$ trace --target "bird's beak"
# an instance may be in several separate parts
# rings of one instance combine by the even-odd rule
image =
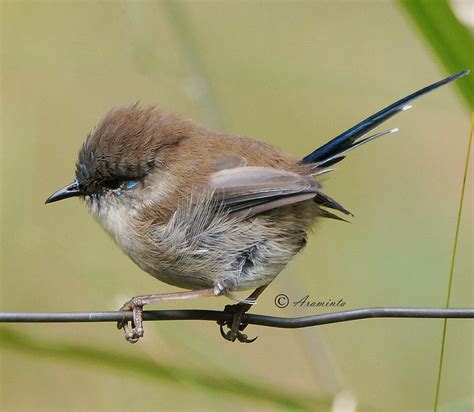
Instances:
[[[71,183],[57,191],[50,196],[49,196],[45,202],[46,204],[62,200],[67,198],[74,197],[81,195],[81,191],[78,184],[77,180],[76,180]]]

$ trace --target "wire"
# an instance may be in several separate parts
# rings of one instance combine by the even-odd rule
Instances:
[[[468,308],[449,309],[425,308],[378,307],[372,308],[363,308],[315,315],[292,318],[253,314],[243,314],[242,323],[271,327],[284,328],[300,328],[372,318],[454,318],[474,319],[474,309]],[[82,322],[115,322],[125,320],[132,321],[132,312],[109,312],[0,312],[0,323],[59,323]],[[161,310],[157,311],[145,311],[142,318],[147,321],[182,320],[193,320],[230,322],[234,316],[231,312],[207,310]]]

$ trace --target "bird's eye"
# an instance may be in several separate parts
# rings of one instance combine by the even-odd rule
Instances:
[[[117,196],[121,196],[125,190],[126,191],[136,189],[138,186],[138,182],[134,180],[129,180],[121,183],[118,187],[114,188],[114,192]]]
[[[137,181],[133,180],[132,180],[125,182],[125,186],[126,190],[130,190],[135,189],[138,185]]]

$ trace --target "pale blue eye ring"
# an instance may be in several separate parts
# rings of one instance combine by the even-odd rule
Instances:
[[[125,186],[126,190],[132,190],[136,188],[138,184],[137,185],[137,181],[131,180],[132,181],[128,181]]]
[[[114,189],[113,193],[114,192],[116,196],[120,196],[123,195],[124,191],[127,190],[132,190],[138,187],[138,185],[137,181],[131,180],[126,182],[125,182],[119,187],[115,189]]]

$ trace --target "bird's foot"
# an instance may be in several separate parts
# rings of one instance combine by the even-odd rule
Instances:
[[[251,343],[255,341],[257,337],[249,339],[247,335],[241,332],[248,326],[248,323],[242,321],[242,317],[253,305],[246,303],[239,303],[232,305],[226,305],[223,312],[229,312],[234,315],[232,320],[226,321],[217,321],[218,325],[219,323],[221,336],[225,339],[231,342],[237,341],[244,343]],[[230,331],[224,332],[224,326],[228,327]]]
[[[127,312],[132,311],[132,316],[131,327],[130,329],[129,321],[124,319],[118,322],[117,323],[117,327],[124,330],[126,340],[131,343],[136,343],[144,335],[143,318],[143,306],[164,301],[173,300],[189,299],[199,297],[212,296],[216,295],[214,287],[209,289],[195,290],[190,291],[161,294],[155,294],[136,296],[124,304],[120,309],[121,311]]]
[[[131,322],[131,330],[130,328],[129,321],[123,320],[117,322],[117,329],[123,329],[125,339],[130,343],[136,343],[144,335],[143,318],[143,306],[148,303],[139,297],[135,297],[123,304],[119,310],[126,312],[131,310],[133,314],[133,318]]]

